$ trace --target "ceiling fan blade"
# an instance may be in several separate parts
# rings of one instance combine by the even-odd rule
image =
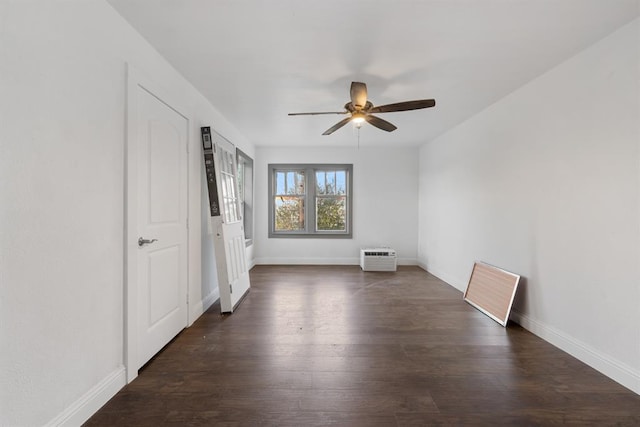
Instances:
[[[369,114],[364,117],[367,122],[372,125],[380,129],[384,130],[388,132],[391,132],[397,129],[397,127],[391,123],[385,120],[379,118],[375,116]]]
[[[351,82],[350,94],[352,105],[360,108],[364,108],[367,102],[367,88],[365,83],[359,82]]]
[[[342,112],[315,112],[295,113],[288,113],[289,116],[306,115],[316,115],[335,114],[346,114],[349,112],[345,111],[340,111]]]
[[[408,101],[384,105],[378,106],[372,108],[367,112],[374,113],[380,113],[393,112],[415,110],[419,109],[428,108],[435,106],[435,99],[426,99],[424,100],[420,100]]]
[[[349,117],[342,120],[324,132],[323,135],[329,135],[335,131],[342,127],[351,121],[352,119],[353,118]]]

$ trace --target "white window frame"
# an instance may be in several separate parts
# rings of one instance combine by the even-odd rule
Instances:
[[[269,238],[334,238],[351,239],[353,235],[353,227],[352,223],[353,213],[353,164],[268,164],[268,170]],[[346,231],[334,231],[316,230],[316,171],[346,171]],[[275,173],[283,171],[305,171],[305,195],[304,199],[305,221],[305,230],[289,231],[275,231],[275,204],[274,200],[276,191]]]
[[[253,193],[254,179],[253,159],[237,147],[236,152],[238,171],[238,180],[240,203],[240,211],[242,215],[245,238],[245,246],[249,246],[253,244],[253,214],[254,198]],[[239,174],[244,173],[242,177]]]

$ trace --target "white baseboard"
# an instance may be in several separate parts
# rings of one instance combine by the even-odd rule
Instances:
[[[591,348],[582,342],[575,339],[561,331],[516,311],[512,310],[510,314],[510,319],[521,325],[525,329],[562,350],[636,393],[640,395],[640,372],[618,361]],[[464,292],[466,288],[466,282],[440,271],[427,268],[426,263],[419,261],[418,265],[451,286]]]
[[[189,322],[188,326],[190,326],[219,298],[219,291],[216,287],[216,289],[206,296],[200,301],[193,305],[193,308],[189,310]]]
[[[582,342],[575,339],[565,333],[516,311],[512,310],[510,318],[527,330],[569,354],[629,389],[640,395],[640,372],[618,361],[591,348]]]
[[[255,258],[255,265],[360,265],[360,258],[356,257],[351,258]],[[416,258],[398,258],[397,263],[399,265],[418,265]]]
[[[203,307],[202,312],[203,313],[208,309],[220,298],[219,291],[217,288],[213,291],[203,299],[202,304]]]
[[[110,374],[72,404],[65,410],[55,418],[46,424],[46,426],[78,426],[83,424],[117,393],[121,389],[126,385],[126,372],[124,366],[122,366]]]
[[[468,278],[465,280],[455,277],[444,272],[436,269],[430,268],[423,262],[419,262],[418,265],[425,270],[430,274],[436,277],[462,292],[466,290]]]
[[[357,257],[351,258],[280,258],[271,257],[271,258],[255,258],[255,264],[260,265],[359,265],[360,260]]]
[[[204,312],[203,303],[201,300],[192,306],[190,304],[189,313],[188,323],[187,327],[190,327]]]

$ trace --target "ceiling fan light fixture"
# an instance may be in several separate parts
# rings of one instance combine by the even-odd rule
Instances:
[[[352,119],[351,121],[357,125],[361,125],[365,120],[365,117],[363,113],[355,113],[352,115]]]

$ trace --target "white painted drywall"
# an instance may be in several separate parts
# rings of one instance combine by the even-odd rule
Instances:
[[[474,260],[482,260],[522,275],[525,280],[514,307],[523,325],[622,383],[640,393],[640,181],[640,104],[639,76],[640,29],[636,20],[523,87],[441,137],[423,146],[420,151],[419,206],[419,260],[428,270],[461,290],[465,289]]]
[[[256,264],[359,264],[359,248],[384,245],[392,247],[397,251],[399,264],[416,264],[418,152],[418,148],[356,148],[352,146],[348,148],[257,148],[255,163],[255,206],[256,218],[254,243]],[[353,239],[302,239],[268,238],[268,172],[267,167],[269,163],[353,163]]]
[[[0,2],[0,201],[0,425],[78,425],[124,384],[123,359],[123,265],[126,63],[132,64],[190,110],[190,257],[189,274],[190,322],[200,314],[217,286],[215,279],[201,283],[203,264],[207,278],[212,265],[201,261],[202,162],[199,126],[211,125],[250,154],[254,148],[103,0],[71,0],[62,2],[35,1],[21,2]]]

